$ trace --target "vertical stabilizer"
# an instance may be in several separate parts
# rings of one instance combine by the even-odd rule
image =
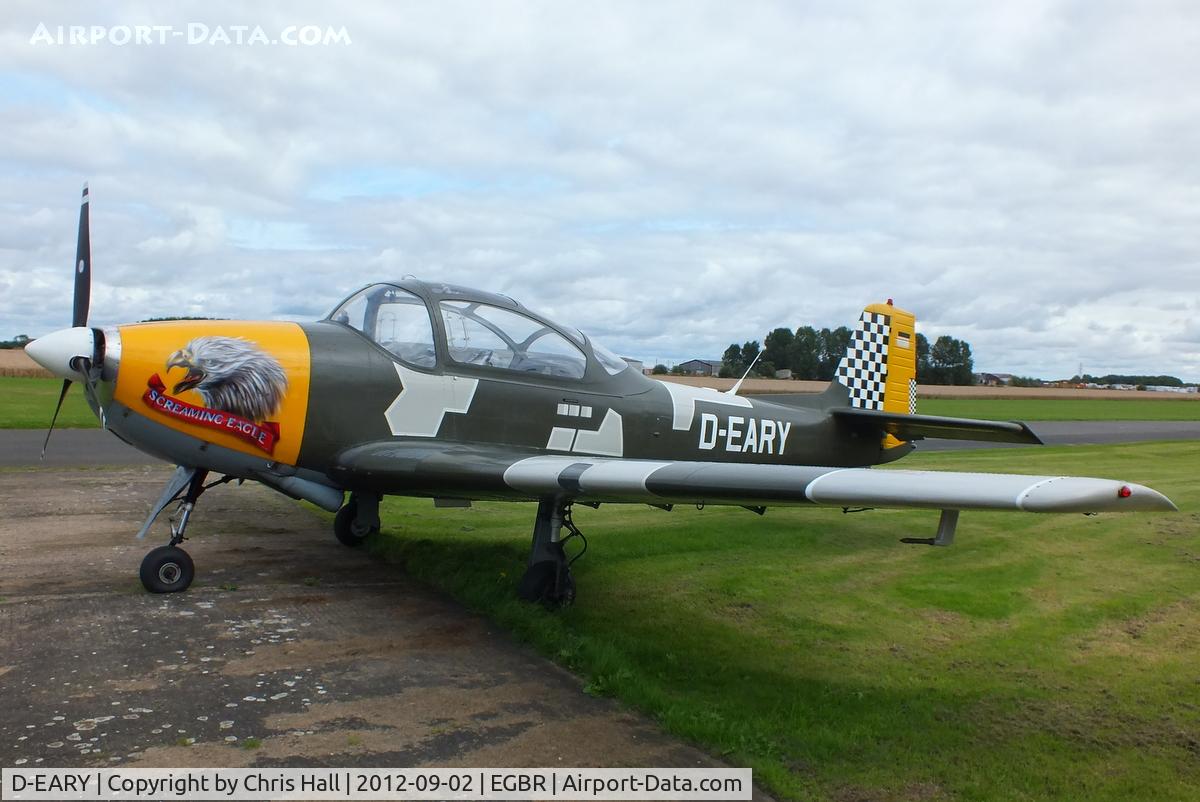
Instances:
[[[890,301],[885,304],[873,304],[866,307],[852,333],[851,341],[835,372],[834,381],[847,389],[850,407],[904,414],[916,414],[916,348],[915,315],[892,305]],[[887,448],[899,445],[901,441],[887,435],[883,446]]]

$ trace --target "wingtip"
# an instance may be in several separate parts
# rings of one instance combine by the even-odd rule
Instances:
[[[1022,421],[1012,420],[1007,422],[1020,427],[1024,436],[1029,444],[1038,445],[1045,445],[1045,443],[1035,431],[1026,423]]]
[[[1140,511],[1178,512],[1178,507],[1174,502],[1162,493],[1152,488],[1138,484],[1128,483],[1122,485],[1119,494],[1122,500],[1127,500],[1135,502],[1133,508]],[[1129,491],[1127,496],[1125,490]]]

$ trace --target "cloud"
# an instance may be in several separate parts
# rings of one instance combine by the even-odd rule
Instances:
[[[0,335],[45,333],[67,319],[77,184],[88,177],[93,190],[94,321],[107,322],[200,311],[223,317],[314,317],[368,281],[409,274],[505,292],[631,355],[666,360],[718,356],[729,342],[758,338],[775,325],[844,325],[868,302],[889,297],[917,313],[923,332],[968,338],[981,369],[1049,376],[1125,369],[1200,378],[1194,302],[1200,281],[1200,103],[1191,84],[1200,67],[1195,4],[1163,4],[1150,13],[1122,4],[1010,3],[970,9],[943,3],[834,5],[681,3],[591,5],[539,2],[321,5],[310,2],[254,11],[220,2],[171,7],[116,2],[82,16],[32,3],[10,3],[0,35],[0,118],[7,140],[0,162]],[[288,24],[345,27],[353,43],[314,47],[191,45],[30,45],[36,25],[186,25],[191,20],[212,26],[257,25],[273,37]]]

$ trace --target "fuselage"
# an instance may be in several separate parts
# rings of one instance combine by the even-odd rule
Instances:
[[[336,470],[339,454],[362,444],[383,441],[438,441],[508,447],[523,453],[636,459],[798,465],[863,466],[893,459],[908,449],[884,449],[878,438],[855,436],[826,411],[844,400],[815,395],[807,406],[778,404],[650,378],[624,365],[573,329],[559,327],[505,297],[459,288],[409,281],[369,287],[349,299],[327,319],[311,323],[194,320],[124,325],[95,334],[94,404],[108,429],[134,446],[170,462],[268,482],[308,482],[350,490]],[[373,312],[359,310],[364,292],[381,298],[379,287],[388,288]],[[46,357],[55,368],[70,351]],[[417,319],[419,333],[409,324],[386,316]],[[405,493],[399,482],[387,492]]]

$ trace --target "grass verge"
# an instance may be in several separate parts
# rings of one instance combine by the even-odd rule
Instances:
[[[50,424],[62,383],[61,379],[0,377],[0,428],[46,429]],[[99,426],[97,419],[86,403],[82,387],[77,384],[72,386],[65,400],[55,428],[93,428]]]
[[[918,400],[918,413],[923,414],[996,420],[1052,421],[1078,420],[1200,420],[1200,400],[1127,399],[951,399],[931,398]]]
[[[1184,511],[1168,515],[1049,516],[964,512],[954,548],[900,546],[898,536],[932,534],[936,513],[882,510],[849,516],[830,510],[773,508],[762,519],[736,508],[659,510],[615,505],[577,511],[576,520],[591,537],[591,550],[575,567],[580,593],[576,607],[553,613],[514,600],[533,520],[532,505],[491,503],[464,510],[434,510],[427,500],[388,499],[384,508],[384,534],[373,537],[369,547],[488,616],[582,677],[589,693],[615,696],[655,717],[667,730],[755,771],[755,779],[781,797],[801,799],[1125,800],[1132,798],[1195,800],[1200,783],[1200,518],[1199,448],[1191,443],[1043,448],[1021,454],[1020,471],[1105,475],[1149,484],[1171,495]],[[1010,451],[915,455],[903,465],[931,469],[1012,471]]]

